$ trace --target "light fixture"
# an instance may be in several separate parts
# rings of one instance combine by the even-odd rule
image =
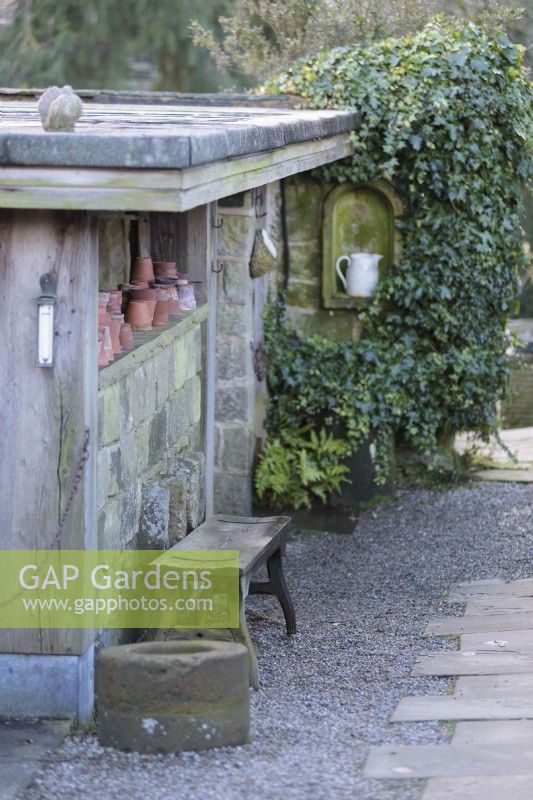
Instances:
[[[42,367],[52,367],[54,354],[54,316],[56,301],[57,278],[54,274],[46,273],[40,277],[41,294],[37,300],[38,306],[38,364]]]

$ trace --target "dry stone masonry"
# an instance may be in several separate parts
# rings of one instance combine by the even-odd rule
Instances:
[[[101,374],[99,394],[99,442],[97,475],[98,547],[103,548],[138,546],[143,548],[162,549],[174,544],[202,521],[205,507],[204,455],[200,451],[202,349],[200,319],[192,317],[155,339],[152,348],[144,346],[141,356],[134,351]]]
[[[224,199],[218,206],[218,254],[217,321],[215,440],[215,512],[250,515],[252,507],[252,480],[255,456],[263,434],[262,426],[266,391],[262,375],[258,377],[254,363],[254,350],[260,338],[262,314],[269,287],[275,288],[275,271],[255,279],[251,277],[250,266],[257,231],[267,225],[275,241],[277,230],[277,186],[268,186],[257,192],[246,192]]]

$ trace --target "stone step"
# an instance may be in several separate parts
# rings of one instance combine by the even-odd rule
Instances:
[[[520,747],[533,748],[533,720],[499,720],[497,721],[478,721],[458,722],[455,727],[453,738],[453,744],[481,745],[502,745]]]
[[[522,696],[513,696],[509,695],[491,698],[485,697],[458,697],[452,696],[413,696],[401,698],[391,717],[392,722],[442,720],[478,720],[533,719],[533,697],[527,699]]]
[[[442,745],[396,745],[372,747],[364,768],[364,773],[367,777],[387,779],[406,779],[461,776],[470,776],[509,775],[533,772],[533,750],[518,751],[515,746],[481,745],[457,745],[453,743]]]
[[[448,603],[463,603],[468,601],[471,597],[488,595],[489,597],[502,596],[533,596],[533,579],[524,579],[507,583],[500,580],[492,581],[482,581],[456,584],[451,588],[447,598]]]
[[[430,636],[469,633],[479,633],[505,629],[506,630],[521,630],[533,627],[533,612],[520,613],[510,612],[503,612],[498,614],[485,614],[456,617],[446,617],[435,620],[429,623],[424,632],[424,636]]]
[[[421,800],[532,800],[533,772],[529,774],[523,774],[499,776],[486,776],[443,778],[430,778]]]
[[[503,649],[499,649],[492,652],[482,651],[448,651],[425,654],[418,657],[411,672],[411,676],[430,675],[443,676],[516,674],[533,672],[533,654],[516,653]]]
[[[461,635],[461,650],[471,651],[474,650],[481,650],[489,652],[498,651],[504,651],[528,654],[533,654],[533,628],[514,630],[510,629],[503,627],[488,632],[466,633]]]
[[[533,699],[533,673],[526,673],[517,675],[475,676],[459,677],[455,685],[453,697],[488,699],[493,699],[501,697],[523,697],[525,701]]]
[[[487,595],[475,595],[470,598],[466,605],[465,612],[465,616],[487,614],[504,614],[508,612],[520,613],[533,612],[533,597],[525,596],[513,596],[497,595],[493,596]]]

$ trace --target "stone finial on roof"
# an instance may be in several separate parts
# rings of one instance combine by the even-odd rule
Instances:
[[[73,131],[76,123],[83,111],[83,105],[79,96],[74,93],[71,86],[66,85],[61,88],[54,86],[48,88],[41,97],[38,104],[38,108],[43,126],[46,131]]]

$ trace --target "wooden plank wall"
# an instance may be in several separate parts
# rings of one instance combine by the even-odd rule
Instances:
[[[95,452],[97,440],[97,307],[98,271],[96,221],[86,212],[0,210],[0,294],[2,301],[0,320],[0,431],[0,549],[94,548],[95,544]],[[3,631],[0,636],[0,652],[51,653],[82,653],[92,637],[91,631]],[[46,272],[56,272],[58,282],[55,333],[55,364],[52,369],[37,366],[37,352],[39,277]],[[81,481],[59,536],[59,522],[69,502],[87,436],[88,440],[87,463],[81,468]]]

